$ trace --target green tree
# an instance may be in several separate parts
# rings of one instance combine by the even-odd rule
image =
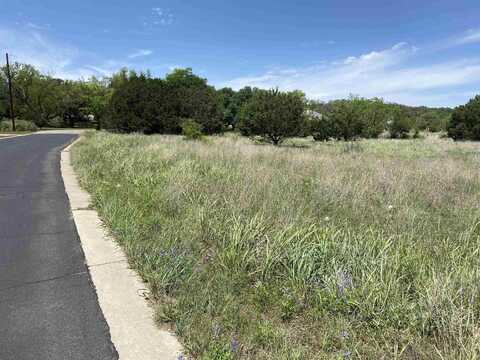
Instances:
[[[277,145],[283,142],[286,138],[296,136],[300,134],[304,126],[305,97],[303,93],[295,92],[282,92],[277,89],[275,90],[257,90],[250,101],[242,108],[239,126],[241,132],[246,135],[257,135],[262,136],[265,140]]]
[[[399,107],[395,107],[391,112],[390,119],[388,123],[388,128],[391,138],[398,139],[404,139],[408,137],[409,133],[413,129],[412,119],[408,117],[408,116],[404,108]]]
[[[364,125],[361,116],[361,103],[359,99],[353,97],[348,100],[339,100],[332,103],[332,110],[329,117],[334,127],[335,138],[347,141],[360,137],[364,129]]]
[[[194,74],[190,68],[186,69],[177,69],[167,75],[165,82],[166,90],[169,94],[169,101],[176,111],[174,115],[176,119],[177,129],[176,133],[181,131],[180,127],[181,119],[186,118],[192,119],[201,125],[205,134],[210,134],[222,132],[224,128],[221,102],[214,87],[208,85],[206,79],[201,78]]]
[[[335,125],[331,119],[331,118],[325,115],[317,113],[311,114],[312,113],[307,113],[306,123],[309,135],[310,133],[315,141],[327,141],[337,136]]]
[[[182,130],[181,126],[183,119],[191,119],[200,124],[206,134],[218,133],[223,130],[221,106],[216,90],[207,84],[206,80],[194,75],[191,69],[178,69],[167,75],[165,80],[153,78],[148,74],[141,74],[123,69],[120,73],[114,75],[112,79],[112,92],[106,110],[108,114],[106,123],[107,127],[123,132],[168,133],[180,134]]]
[[[360,120],[362,123],[362,131],[361,136],[364,138],[378,138],[381,133],[386,129],[387,123],[387,107],[384,103],[382,99],[375,98],[370,100],[366,99],[362,99],[355,101],[358,103]]]
[[[448,136],[456,140],[480,140],[480,95],[478,95],[472,99],[465,105],[457,107],[453,113],[448,129]]]
[[[108,109],[109,115],[108,120],[105,125],[109,128],[122,132],[151,132],[154,127],[155,117],[147,116],[152,96],[152,88],[151,79],[147,78],[144,74],[138,74],[132,71],[127,75],[122,69],[121,76],[125,75],[121,82],[114,84],[114,90],[108,105]]]
[[[102,123],[106,115],[107,111],[108,104],[110,100],[112,93],[112,88],[110,88],[108,82],[99,80],[93,76],[89,81],[85,83],[85,102],[84,106],[82,110],[85,114],[94,116],[94,121],[97,129],[102,129]]]

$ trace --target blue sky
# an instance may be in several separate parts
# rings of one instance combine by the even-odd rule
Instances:
[[[266,88],[277,87],[285,90],[302,89],[311,98],[326,100],[345,97],[352,94],[368,97],[381,96],[387,101],[416,105],[452,106],[464,103],[475,94],[480,93],[480,1],[468,0],[363,0],[298,0],[294,1],[252,0],[235,1],[215,0],[151,0],[122,1],[104,0],[20,0],[4,1],[0,15],[0,50],[10,52],[14,60],[30,63],[56,76],[70,79],[106,76],[124,66],[141,70],[150,69],[154,75],[162,76],[176,67],[192,67],[194,72],[209,79],[210,83],[218,87],[227,86],[238,88],[248,85]]]

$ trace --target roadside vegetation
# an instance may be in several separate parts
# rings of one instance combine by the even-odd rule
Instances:
[[[38,130],[38,128],[33,122],[17,119],[15,121],[16,127],[16,131],[19,132],[34,132]],[[0,121],[0,133],[6,133],[11,132],[13,131],[12,126],[12,124],[10,120],[2,120],[4,121]]]
[[[182,339],[188,357],[209,360],[258,359],[475,359],[480,357],[480,194],[480,144],[460,140],[480,140],[480,96],[455,109],[412,107],[354,96],[325,103],[306,98],[303,92],[251,88],[218,90],[188,69],[176,69],[163,78],[124,69],[108,78],[71,81],[57,79],[23,63],[13,65],[14,98],[19,128],[70,127],[90,127],[107,131],[90,132],[73,150],[74,166],[106,224],[126,252],[132,265],[149,285],[158,323],[169,324]],[[8,116],[8,97],[4,71],[0,71],[0,118]],[[0,132],[9,130],[10,122],[1,121]]]
[[[313,135],[316,140],[372,138],[390,136],[396,138],[416,137],[421,131],[446,132],[457,140],[470,139],[472,132],[461,130],[466,116],[457,116],[454,124],[450,127],[450,119],[454,110],[447,108],[412,107],[396,104],[386,103],[381,99],[366,99],[354,96],[347,99],[324,102],[308,99],[301,91],[285,92],[247,87],[236,91],[229,88],[217,89],[208,84],[207,80],[195,75],[191,69],[176,69],[162,78],[152,76],[148,71],[141,73],[131,70],[123,69],[109,77],[75,81],[59,79],[41,72],[31,65],[15,63],[12,67],[14,107],[17,117],[35,124],[37,128],[76,127],[88,127],[126,133],[132,132],[170,134],[181,134],[183,121],[190,120],[198,123],[204,134],[219,134],[229,131],[238,131],[251,137],[262,136],[266,141],[279,144],[289,137]],[[9,117],[8,90],[4,66],[0,71],[0,119]],[[465,113],[459,108],[456,113]]]
[[[74,166],[106,224],[128,255],[131,264],[149,285],[158,322],[171,325],[182,340],[188,357],[203,359],[474,359],[480,356],[480,209],[480,145],[476,143],[458,143],[432,136],[416,140],[363,140],[352,142],[315,142],[310,138],[285,140],[281,146],[259,145],[241,136],[232,134],[210,137],[203,141],[185,141],[182,136],[97,133],[91,132],[73,150]],[[187,123],[184,132],[196,134],[199,128]]]

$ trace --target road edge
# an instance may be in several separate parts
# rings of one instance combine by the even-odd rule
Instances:
[[[26,134],[10,134],[2,136],[0,136],[0,140],[12,139],[12,138],[28,136],[35,134],[33,133],[30,133]]]
[[[111,339],[118,353],[121,360],[172,360],[177,359],[182,350],[177,338],[172,333],[158,328],[154,323],[152,310],[148,305],[143,295],[146,291],[145,286],[136,272],[129,268],[125,253],[107,233],[96,211],[91,208],[91,196],[81,188],[71,162],[71,149],[81,138],[81,137],[61,151],[61,172],[73,217],[85,256],[87,265],[97,294],[100,307],[110,328]]]

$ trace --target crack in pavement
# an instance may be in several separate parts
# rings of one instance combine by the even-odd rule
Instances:
[[[50,278],[35,281],[27,282],[17,285],[4,288],[0,288],[0,292],[5,292],[11,290],[22,288],[29,286],[35,285],[48,282],[64,279],[70,277],[85,275],[88,275],[88,271],[84,271],[75,273],[72,274],[68,274]]]

